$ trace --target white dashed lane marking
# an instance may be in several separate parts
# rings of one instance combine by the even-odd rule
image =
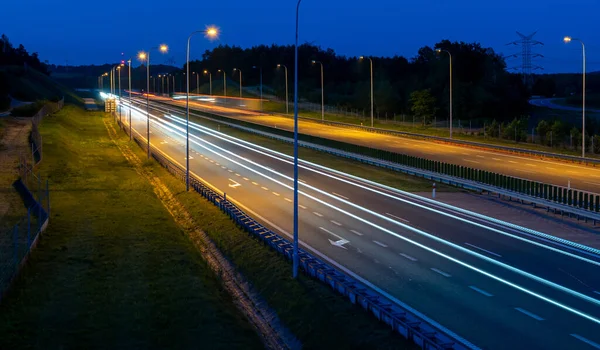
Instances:
[[[286,200],[288,202],[294,202],[292,200],[286,197],[286,198],[283,199]]]
[[[267,190],[268,192],[268,188],[264,187],[260,187],[264,190]]]
[[[526,315],[539,321],[543,321],[545,319],[541,317],[524,309],[517,307],[514,309]]]
[[[600,344],[597,343],[583,337],[577,334],[569,334],[573,337],[584,342],[593,347],[597,349],[600,349]]]
[[[408,223],[410,223],[410,221],[403,218],[397,216],[390,213],[385,213],[389,216],[398,220]]]
[[[409,255],[402,253],[399,254],[404,257],[405,257],[405,258],[410,260],[414,262],[419,260],[417,260],[417,259]]]
[[[385,248],[388,247],[387,245],[378,241],[374,240],[373,239],[373,243],[374,243],[380,246]]]
[[[251,183],[254,185],[258,185],[258,183],[254,182]]]
[[[494,296],[492,294],[485,291],[474,286],[469,286],[469,288],[473,289],[475,291],[488,297]]]
[[[502,257],[501,255],[490,251],[477,246],[469,243],[465,242],[465,245],[467,245],[474,248],[482,251],[487,253],[498,257]]]
[[[445,277],[451,277],[451,275],[443,271],[436,268],[431,268],[431,270]]]
[[[314,215],[321,217],[323,217],[323,215],[317,212],[313,212]]]
[[[298,206],[303,209],[307,209],[307,207],[299,204]]]
[[[349,198],[334,192],[332,192],[332,194],[341,198],[348,200]]]
[[[351,232],[359,236],[361,236],[364,234],[355,230],[350,230]]]
[[[280,194],[276,192],[272,192],[272,194],[274,194],[276,196],[280,196]]]
[[[342,224],[336,221],[332,220],[330,220],[330,222],[338,226],[342,226]]]

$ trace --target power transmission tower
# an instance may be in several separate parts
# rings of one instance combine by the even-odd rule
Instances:
[[[533,84],[532,70],[543,69],[543,68],[533,63],[532,59],[544,56],[540,54],[532,51],[532,47],[538,45],[545,45],[541,42],[533,39],[537,31],[532,33],[529,35],[525,35],[517,31],[517,33],[521,39],[507,44],[508,45],[514,45],[521,46],[521,53],[511,55],[506,57],[521,57],[522,61],[520,66],[509,68],[512,69],[520,69],[522,76],[524,85],[530,89]]]

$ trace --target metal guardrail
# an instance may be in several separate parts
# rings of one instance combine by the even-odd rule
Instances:
[[[514,199],[523,203],[527,202],[535,207],[541,207],[553,212],[576,217],[577,219],[590,220],[595,224],[600,220],[600,196],[594,194],[573,190],[558,186],[553,186],[508,176],[462,167],[454,169],[447,164],[432,161],[422,163],[426,169],[422,169],[347,151],[303,141],[299,141],[300,146],[320,151],[380,167],[458,187],[483,192],[492,193]],[[294,142],[292,138],[283,136],[241,125],[235,121],[240,122],[235,119],[218,115],[214,118],[194,113],[193,115],[252,133],[290,143]],[[522,193],[490,184],[494,182],[499,182],[514,188],[522,188]],[[444,172],[463,174],[463,178],[446,174]],[[487,183],[474,180],[484,178]],[[494,174],[493,179],[488,176]],[[201,112],[205,114],[213,114]]]
[[[452,336],[425,320],[407,307],[399,305],[353,277],[336,269],[329,264],[300,248],[299,251],[300,267],[309,276],[315,278],[329,286],[335,291],[350,300],[353,304],[357,304],[375,316],[378,320],[387,324],[394,330],[424,349],[455,350],[472,349],[477,347],[467,341]],[[243,229],[289,260],[292,259],[292,244],[286,239],[264,226],[241,210],[222,195],[216,192],[193,175],[190,179],[190,186],[226,214]],[[150,148],[152,156],[156,160],[172,174],[181,180],[185,181],[185,170],[164,156],[160,150]],[[147,144],[135,135],[134,140],[142,149],[146,149]],[[122,128],[127,133],[129,129]]]

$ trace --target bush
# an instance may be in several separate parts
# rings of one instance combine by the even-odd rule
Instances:
[[[0,96],[0,112],[8,110],[10,107],[11,99],[7,96]]]
[[[37,113],[46,103],[47,102],[43,100],[41,101],[37,101],[33,103],[22,105],[13,109],[12,108],[11,114],[12,116],[19,117],[31,117]]]

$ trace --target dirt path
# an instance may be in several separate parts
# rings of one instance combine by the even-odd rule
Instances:
[[[127,143],[123,145],[116,141],[117,132],[108,119],[104,117],[104,123],[112,140],[117,146],[125,158],[134,166],[137,173],[146,178],[153,188],[155,193],[180,227],[187,233],[215,273],[219,276],[224,288],[231,296],[238,308],[255,328],[267,349],[301,349],[300,343],[292,333],[283,326],[276,315],[259,296],[245,279],[223,255],[206,234],[199,228],[190,214],[185,208],[175,197],[161,180],[143,167],[143,163],[131,149]]]
[[[29,155],[31,151],[29,145],[29,134],[31,130],[31,119],[27,118],[11,118],[2,119],[4,125],[0,137],[0,229],[10,225],[13,218],[25,213],[21,200],[19,196],[12,186],[13,182],[18,178],[18,172],[19,154]]]

